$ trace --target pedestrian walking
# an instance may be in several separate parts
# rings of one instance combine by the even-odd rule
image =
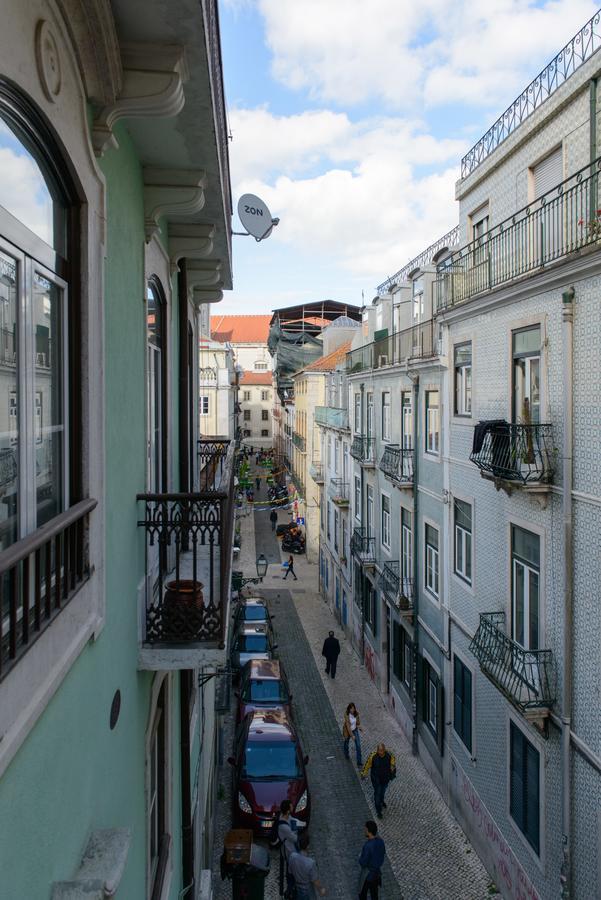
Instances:
[[[349,745],[352,738],[355,746],[357,766],[360,769],[362,765],[362,754],[360,734],[363,730],[361,726],[359,714],[354,703],[350,703],[346,708],[342,730],[344,742],[343,746],[345,757],[350,760]]]
[[[292,554],[289,557],[287,570],[283,580],[286,580],[289,574],[292,573],[294,580],[298,580],[296,575],[294,571],[294,558]]]
[[[377,817],[382,819],[382,809],[386,808],[385,793],[388,785],[396,776],[396,763],[394,754],[386,748],[385,743],[379,743],[375,751],[370,754],[360,775],[363,779],[369,771],[374,792],[374,801]]]
[[[368,896],[373,900],[378,900],[381,883],[381,870],[385,857],[385,843],[378,835],[378,825],[372,820],[367,820],[365,824],[365,835],[366,839],[359,857],[359,864],[361,868],[359,879],[359,900],[367,900]]]
[[[286,799],[281,802],[280,807],[279,821],[277,834],[280,844],[280,865],[285,864],[287,888],[286,896],[292,896],[294,885],[294,880],[289,867],[289,860],[292,853],[297,850],[299,835],[297,828],[297,821],[291,815],[292,806],[290,800]]]
[[[258,475],[256,478],[256,486],[257,494],[260,490],[261,484],[261,479]]]
[[[299,834],[298,841],[298,850],[292,851],[289,858],[289,870],[293,878],[296,891],[295,900],[313,900],[317,895],[324,896],[327,892],[319,880],[315,860],[308,855],[309,839],[309,834],[304,831]]]
[[[329,674],[333,680],[335,677],[337,665],[337,660],[340,653],[340,643],[336,638],[333,631],[329,631],[329,635],[324,641],[322,651],[322,655],[326,660],[326,666],[325,670],[326,674]]]
[[[271,513],[270,514],[270,518],[272,529],[272,531],[275,531],[278,519],[278,517],[276,509],[272,509]]]

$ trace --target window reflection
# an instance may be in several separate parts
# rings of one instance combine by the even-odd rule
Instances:
[[[36,450],[37,525],[40,526],[64,510],[64,497],[63,474],[65,426],[64,415],[62,364],[62,291],[57,285],[36,272],[34,276],[33,307],[35,338],[34,438]]]
[[[16,540],[17,532],[18,498],[18,461],[19,427],[17,411],[17,344],[16,321],[17,286],[18,271],[16,260],[0,252],[0,548],[4,549]]]

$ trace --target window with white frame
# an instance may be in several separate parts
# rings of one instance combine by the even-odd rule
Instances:
[[[472,579],[472,508],[470,504],[455,498],[454,503],[454,569],[456,574],[471,585]]]
[[[327,464],[329,470],[332,466],[332,437],[328,434],[327,443]]]
[[[540,648],[540,536],[512,524],[511,531],[512,592],[512,636],[515,641],[527,650],[535,650]]]
[[[401,427],[401,445],[402,449],[413,449],[413,428],[412,405],[412,397],[410,392],[406,391],[401,395],[401,410],[402,414]]]
[[[366,578],[365,580],[364,613],[366,622],[375,638],[377,631],[377,594],[370,582]]]
[[[361,394],[357,392],[354,395],[354,421],[353,423],[354,431],[357,435],[361,433]]]
[[[335,438],[334,443],[334,473],[337,474],[339,473],[340,465],[340,442],[338,438]]]
[[[513,383],[512,416],[513,422],[527,425],[540,423],[541,416],[541,329],[539,324],[530,327],[514,331],[512,335],[513,370]]]
[[[200,398],[200,415],[205,416],[209,414],[209,395],[201,395]]]
[[[328,540],[331,538],[331,505],[329,499],[327,502],[327,530],[326,532]]]
[[[337,552],[339,548],[339,543],[338,539],[339,535],[339,513],[336,509],[334,512],[334,547]]]
[[[457,655],[454,655],[453,680],[453,720],[454,730],[469,752],[472,753],[472,674],[470,670]]]
[[[437,529],[427,523],[425,526],[425,543],[426,547],[425,560],[425,586],[427,591],[432,595],[437,598],[439,597],[439,533]]]
[[[454,347],[454,365],[455,415],[468,417],[471,416],[472,404],[472,347],[471,342],[467,342]]]
[[[413,322],[415,324],[421,323],[424,315],[424,281],[423,277],[413,279],[412,284],[412,300]]]
[[[411,512],[404,508],[401,511],[401,575],[403,596],[408,597],[412,596],[410,592],[413,579],[413,564]]]
[[[381,494],[381,538],[382,544],[385,548],[390,549],[390,542],[391,538],[390,531],[391,516],[390,505],[390,498],[385,494]]]
[[[439,454],[440,450],[440,433],[439,400],[439,390],[430,390],[425,392],[426,429],[425,430],[425,449],[427,453],[435,454]]]
[[[422,657],[423,687],[423,719],[429,730],[436,739],[440,749],[442,743],[442,718],[443,714],[442,685],[441,680],[438,674],[426,659]]]
[[[348,531],[346,522],[345,517],[342,517],[341,530],[342,528],[342,553],[341,555],[343,559],[348,559],[348,554],[347,552],[348,548],[347,544],[348,542]]]
[[[244,390],[243,393],[243,401],[250,401],[251,397],[251,391],[249,390]]]
[[[382,441],[390,441],[391,410],[391,396],[389,391],[384,391],[383,390],[381,400]]]
[[[354,484],[354,495],[355,517],[356,519],[360,520],[362,511],[361,506],[361,482],[359,477],[355,475]]]

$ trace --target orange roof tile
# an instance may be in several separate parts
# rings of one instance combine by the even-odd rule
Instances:
[[[210,323],[211,331],[211,337],[218,342],[242,343],[267,343],[271,315],[217,315],[211,317]]]
[[[272,371],[258,372],[252,372],[244,371],[241,376],[239,382],[240,385],[272,385]]]
[[[352,341],[349,340],[341,345],[329,354],[321,357],[305,367],[304,371],[315,371],[319,372],[330,371],[334,371],[337,365],[344,362],[346,354],[350,349]]]

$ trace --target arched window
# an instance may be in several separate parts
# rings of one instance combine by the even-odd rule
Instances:
[[[147,436],[148,449],[147,470],[148,491],[161,494],[166,488],[166,379],[165,375],[166,359],[166,304],[165,297],[160,281],[154,275],[148,282],[146,295],[147,307]]]
[[[42,526],[81,497],[80,432],[80,340],[76,248],[79,201],[54,135],[37,109],[8,82],[0,78],[0,550]]]

